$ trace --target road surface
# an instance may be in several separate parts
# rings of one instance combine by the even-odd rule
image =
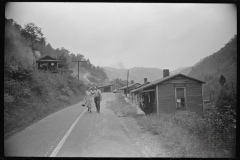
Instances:
[[[131,138],[127,136],[120,124],[117,116],[110,110],[106,108],[106,102],[114,99],[115,95],[112,93],[103,93],[103,101],[101,101],[101,108],[100,113],[97,113],[94,104],[92,109],[92,113],[89,113],[86,108],[81,106],[81,103],[68,107],[53,114],[28,127],[24,130],[14,135],[4,142],[4,152],[5,156],[42,157],[144,157],[139,146],[136,145]]]

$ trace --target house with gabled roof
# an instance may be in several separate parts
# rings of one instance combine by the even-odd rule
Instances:
[[[131,96],[132,98],[132,102],[136,104],[139,104],[137,103],[141,100],[139,99],[140,97],[140,93],[141,92],[137,91],[137,89],[146,85],[150,83],[151,82],[147,82],[147,78],[144,78],[144,83],[138,86],[134,89],[130,91]]]
[[[142,84],[138,83],[134,83],[134,81],[131,81],[131,83],[123,87],[119,88],[119,90],[122,90],[124,94],[129,94],[131,90],[135,89],[136,88]]]
[[[48,71],[53,72],[57,72],[57,71],[59,60],[56,59],[48,55],[45,56],[37,60],[36,61],[39,71],[40,70]]]
[[[165,69],[167,70],[163,70],[163,78],[159,79],[141,87],[131,91],[135,94],[139,93],[140,95],[139,107],[147,113],[174,113],[180,111],[188,111],[193,112],[199,115],[203,115],[203,91],[202,87],[205,82],[182,74],[180,73],[169,76],[169,70]]]
[[[118,89],[122,87],[124,85],[118,82],[113,82],[102,86],[97,87],[99,88],[101,92],[112,92],[116,89]]]

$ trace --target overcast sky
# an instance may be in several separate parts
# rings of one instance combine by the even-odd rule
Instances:
[[[5,13],[6,18],[12,18],[23,27],[26,24],[32,22],[37,26],[41,28],[44,35],[54,49],[63,47],[75,54],[80,53],[90,60],[95,66],[109,66],[117,68],[147,67],[173,70],[182,67],[192,66],[201,59],[212,54],[222,48],[233,36],[237,34],[237,10],[235,6],[230,4],[201,4],[145,3],[57,3],[15,2],[6,4]]]

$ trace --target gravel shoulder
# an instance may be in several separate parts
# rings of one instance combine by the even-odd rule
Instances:
[[[137,121],[135,117],[133,116],[138,116],[140,115],[137,115],[137,108],[136,111],[136,115],[130,116],[124,116],[124,114],[120,112],[115,110],[114,113],[118,116],[119,121],[124,131],[128,137],[134,141],[135,145],[136,145],[140,148],[142,153],[147,157],[171,157],[164,149],[162,145],[161,144],[161,140],[158,135],[155,135],[140,126]],[[132,104],[128,102],[128,104],[134,107],[137,107]],[[142,115],[140,116],[145,116],[146,115]],[[112,110],[114,110],[113,108],[112,108],[111,106]],[[117,101],[117,99],[114,100]]]

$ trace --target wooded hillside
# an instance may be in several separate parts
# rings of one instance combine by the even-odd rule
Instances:
[[[237,35],[235,35],[227,44],[218,51],[211,55],[203,59],[199,62],[193,66],[191,71],[189,74],[189,76],[195,77],[207,82],[204,86],[204,95],[208,97],[209,97],[211,91],[212,92],[213,92],[215,99],[221,88],[219,84],[219,79],[222,74],[225,77],[227,82],[225,83],[232,82],[233,82],[235,91],[237,87]],[[230,83],[228,88],[232,89],[231,88],[231,84]]]
[[[72,61],[81,60],[86,60],[86,62],[80,64],[80,74],[88,73],[88,80],[97,84],[108,78],[102,68],[92,65],[89,59],[84,58],[84,56],[80,54],[75,55],[63,47],[60,49],[53,49],[49,42],[46,46],[46,39],[41,31],[41,28],[37,27],[34,23],[27,24],[23,27],[15,22],[14,20],[5,18],[4,54],[4,135],[7,136],[28,125],[62,108],[78,102],[82,100],[86,89],[84,82],[76,78],[78,64]],[[71,70],[74,72],[58,73],[51,73],[38,70],[36,64],[36,60],[46,55],[49,55],[59,60],[65,70]]]

